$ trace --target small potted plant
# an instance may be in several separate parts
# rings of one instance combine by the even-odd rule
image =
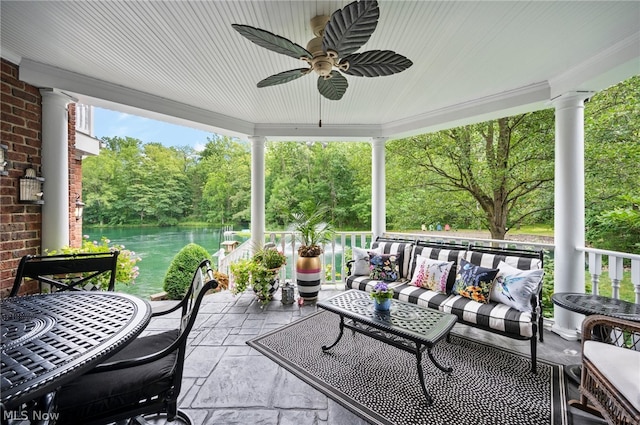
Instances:
[[[383,282],[378,282],[375,286],[371,292],[370,295],[374,302],[374,308],[379,311],[390,311],[391,301],[394,293],[393,288],[389,287],[387,283]]]
[[[272,247],[264,247],[255,252],[252,258],[238,260],[230,265],[231,272],[234,278],[234,285],[231,292],[235,295],[244,292],[250,285],[263,305],[269,302],[279,286],[279,282],[277,276],[279,270],[286,262],[286,257],[283,253]]]

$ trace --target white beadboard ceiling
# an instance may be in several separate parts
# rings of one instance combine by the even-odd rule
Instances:
[[[380,21],[372,37],[360,50],[391,49],[411,59],[415,65],[400,74],[376,78],[346,76],[350,85],[342,101],[321,100],[316,88],[316,77],[313,73],[287,84],[258,89],[255,84],[267,76],[287,70],[304,67],[303,62],[260,48],[233,31],[231,24],[240,23],[266,29],[304,46],[313,37],[308,19],[344,7],[348,1],[0,1],[2,57],[20,65],[20,78],[36,86],[57,88],[86,103],[146,115],[225,134],[241,136],[264,135],[271,139],[362,139],[368,137],[401,137],[517,112],[549,107],[551,98],[571,90],[598,90],[640,72],[640,1],[380,1]],[[318,127],[320,114],[324,126]]]

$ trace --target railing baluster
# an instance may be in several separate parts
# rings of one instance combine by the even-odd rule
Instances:
[[[590,252],[588,253],[589,259],[589,273],[591,274],[592,286],[592,293],[595,295],[599,295],[599,282],[600,276],[602,272],[602,254]]]
[[[617,299],[619,298],[620,283],[623,277],[623,258],[612,255],[609,255],[609,275],[611,279],[612,285],[612,298]]]
[[[640,304],[640,260],[632,259],[631,264],[631,282],[634,287],[635,297],[635,303]]]

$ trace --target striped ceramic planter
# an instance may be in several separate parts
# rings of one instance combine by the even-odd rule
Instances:
[[[322,270],[320,256],[315,257],[299,257],[296,262],[297,284],[298,290],[300,297],[306,300],[313,300],[317,299],[320,288],[322,275]]]

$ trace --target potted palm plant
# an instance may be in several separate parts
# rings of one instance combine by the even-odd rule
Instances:
[[[300,297],[306,300],[313,300],[317,298],[321,283],[322,275],[322,267],[320,256],[323,252],[323,248],[324,244],[330,241],[334,233],[333,227],[325,221],[325,216],[328,210],[327,208],[317,207],[310,211],[293,213],[291,216],[293,230],[297,233],[297,237],[301,245],[298,249],[298,258],[296,262],[297,285]]]
[[[263,306],[272,299],[273,295],[279,286],[279,281],[277,277],[279,270],[286,262],[286,256],[274,247],[263,247],[255,252],[251,258],[242,259],[231,264],[230,269],[234,279],[234,285],[231,292],[235,295],[244,292],[250,285]]]

